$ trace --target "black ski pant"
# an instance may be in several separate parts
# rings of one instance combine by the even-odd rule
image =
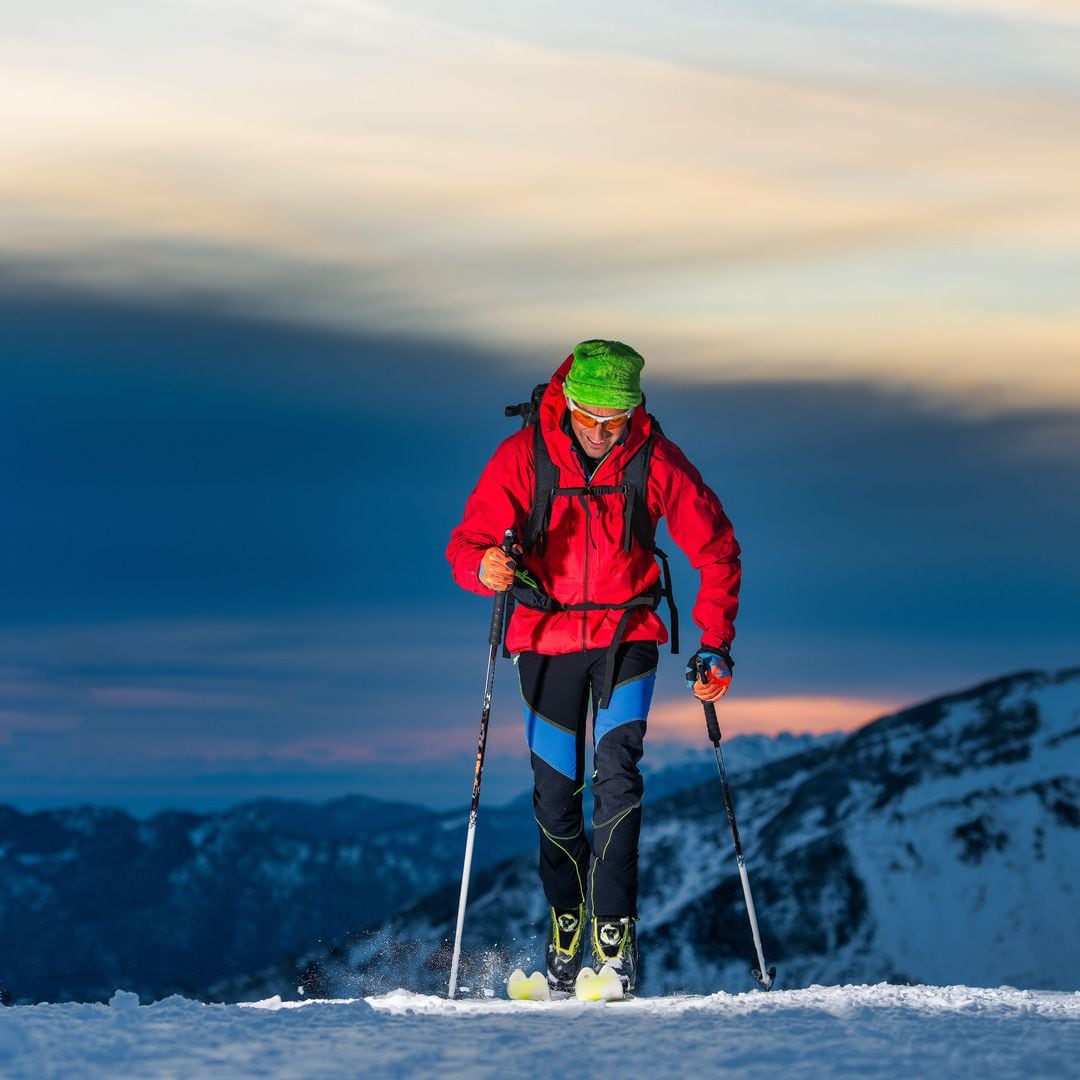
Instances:
[[[605,709],[595,708],[602,692],[607,649],[596,649],[556,656],[523,651],[517,660],[534,780],[534,811],[540,832],[539,872],[548,903],[558,910],[574,909],[585,902],[595,918],[637,917],[638,847],[643,783],[639,768],[658,660],[656,642],[629,642],[618,647],[612,693]],[[593,852],[585,835],[582,804],[587,720],[591,711],[593,722]]]

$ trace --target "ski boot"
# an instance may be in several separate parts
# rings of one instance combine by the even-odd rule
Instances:
[[[598,974],[605,966],[612,969],[619,975],[624,992],[631,992],[635,988],[638,963],[638,950],[636,938],[635,919],[629,916],[618,919],[592,919],[592,966]]]
[[[577,909],[558,911],[552,907],[546,947],[547,973],[548,984],[551,990],[563,992],[573,992],[577,976],[581,968],[584,951],[583,942],[584,907],[580,905]]]

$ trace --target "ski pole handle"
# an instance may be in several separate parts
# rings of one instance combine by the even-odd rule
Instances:
[[[722,738],[714,702],[703,702],[708,736],[714,746],[718,746]],[[699,682],[705,684],[707,680],[707,670],[704,660],[698,656],[695,664]]]
[[[495,594],[492,616],[489,631],[488,643],[492,646],[498,646],[502,641],[504,621],[509,589]],[[510,529],[505,531],[502,549],[507,555],[511,556],[516,537],[514,530]]]

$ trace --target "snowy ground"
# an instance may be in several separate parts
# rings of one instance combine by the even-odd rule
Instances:
[[[1080,993],[880,985],[637,1000],[610,1004],[449,1001],[402,992],[353,1001],[292,1003],[277,999],[246,1005],[206,1005],[176,997],[141,1007],[134,995],[118,992],[110,1003],[24,1006],[0,1010],[0,1076],[15,1078],[134,1077],[459,1076],[504,1078],[526,1069],[548,1075],[709,1076],[729,1070],[741,1078],[787,1076],[840,1077],[1074,1077],[1080,1075]]]

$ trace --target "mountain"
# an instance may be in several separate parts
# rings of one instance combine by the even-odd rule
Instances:
[[[321,802],[287,799],[264,798],[243,803],[233,808],[232,814],[255,815],[270,824],[279,832],[296,837],[325,838],[347,840],[368,837],[383,830],[413,825],[432,817],[432,809],[419,804],[382,800],[358,794],[352,794]]]
[[[779,967],[779,986],[883,981],[1063,989],[1080,988],[1080,938],[1074,933],[1080,874],[1080,668],[1050,673],[1024,671],[881,718],[838,742],[812,747],[737,777],[735,804],[768,959]],[[753,950],[718,782],[713,780],[650,804],[643,823],[640,934],[644,958],[643,992],[747,990]],[[318,988],[341,995],[402,985],[435,991],[445,984],[457,889],[448,887],[409,907],[334,955],[318,957]],[[466,927],[463,984],[498,992],[501,976],[514,964],[537,965],[544,909],[530,853],[488,869],[474,878]]]
[[[105,1000],[119,984],[152,998],[173,992],[200,994],[221,980],[265,967],[380,919],[403,904],[447,882],[459,873],[466,814],[436,813],[422,807],[351,796],[322,805],[266,800],[207,815],[167,811],[141,822],[120,810],[91,807],[27,814],[0,806],[0,979],[17,1001]],[[480,866],[520,851],[524,842],[518,819],[495,811],[487,814],[481,828]]]
[[[700,745],[668,744],[648,745],[641,767],[645,782],[645,796],[650,807],[652,802],[666,795],[713,780],[717,775],[717,766],[711,747],[703,731]],[[770,762],[816,747],[821,748],[834,744],[843,737],[839,732],[820,735],[783,733],[773,736],[758,734],[739,735],[730,739],[724,738],[722,743],[727,771],[730,776],[741,775]]]
[[[459,879],[468,811],[436,812],[419,805],[352,795],[322,803],[266,799],[245,803],[220,814],[165,812],[140,821],[119,810],[88,807],[27,814],[0,805],[0,1001],[7,990],[19,1001],[105,1000],[120,985],[153,998],[172,992],[199,995],[273,965],[294,971],[294,957],[381,921],[407,903]],[[532,847],[536,840],[529,793],[502,807],[482,808],[473,866],[480,872]],[[650,779],[650,789],[671,790],[699,780],[701,763],[712,769],[711,756],[700,751],[685,761],[670,761]],[[745,745],[748,756],[788,752],[793,743],[769,740]],[[731,752],[737,759],[742,739],[734,739]]]

